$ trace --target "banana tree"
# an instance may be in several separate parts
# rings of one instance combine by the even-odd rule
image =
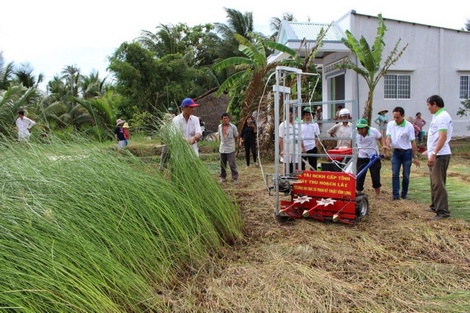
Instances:
[[[254,110],[263,93],[265,87],[266,81],[276,66],[285,64],[289,62],[292,63],[292,60],[288,60],[267,64],[266,48],[277,50],[286,53],[297,61],[297,65],[302,63],[296,54],[296,51],[285,46],[271,41],[265,41],[259,36],[253,35],[254,38],[252,42],[240,35],[234,34],[235,38],[239,43],[239,49],[246,57],[233,57],[223,60],[213,66],[216,71],[231,69],[232,73],[220,86],[216,94],[219,95],[224,92],[228,92],[230,99],[228,111],[239,117],[245,117],[251,114]]]
[[[386,74],[391,65],[396,63],[408,46],[408,43],[400,50],[398,49],[401,39],[397,42],[384,63],[383,67],[381,67],[382,58],[383,51],[385,47],[384,36],[387,29],[384,22],[381,14],[378,15],[378,26],[375,39],[372,48],[363,36],[361,36],[360,40],[356,39],[349,30],[345,31],[347,38],[341,38],[342,43],[354,54],[355,54],[360,63],[360,67],[349,59],[344,63],[337,65],[337,68],[350,69],[354,71],[364,78],[369,89],[368,95],[364,109],[363,116],[370,123],[372,118],[374,90],[382,77]]]

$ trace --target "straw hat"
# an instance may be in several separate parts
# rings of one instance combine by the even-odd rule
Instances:
[[[382,113],[383,111],[384,114],[388,113],[388,110],[387,109],[383,109],[381,110],[377,113]]]

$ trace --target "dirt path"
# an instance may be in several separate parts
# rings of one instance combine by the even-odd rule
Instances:
[[[459,298],[460,293],[470,289],[470,225],[460,220],[450,219],[438,223],[429,221],[430,214],[424,211],[426,205],[420,205],[410,201],[387,201],[392,196],[387,182],[383,182],[383,201],[370,200],[370,215],[363,221],[353,226],[331,223],[323,223],[312,220],[296,220],[280,223],[274,217],[274,197],[268,195],[260,168],[240,169],[239,185],[224,184],[223,188],[239,204],[244,224],[244,241],[227,248],[214,258],[214,262],[188,282],[178,292],[177,311],[218,312],[426,312],[459,311],[460,306],[470,307],[470,297]],[[274,167],[266,164],[263,169],[265,174],[274,174]],[[453,295],[458,298],[449,306],[445,296]],[[374,193],[367,178],[365,190],[369,195]],[[423,167],[413,175],[426,175]]]

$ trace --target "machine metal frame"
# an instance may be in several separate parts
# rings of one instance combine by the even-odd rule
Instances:
[[[298,169],[291,173],[289,168],[281,161],[279,142],[279,128],[282,121],[289,123],[289,110],[293,109],[295,118],[293,127],[294,139],[287,135],[283,140],[283,151],[292,151],[292,161],[300,167],[302,156],[308,156],[300,152],[301,141],[294,138],[300,138],[301,125],[303,108],[319,105],[326,107],[342,103],[350,105],[352,111],[358,116],[358,108],[354,107],[354,101],[333,101],[317,103],[303,102],[302,97],[302,76],[320,76],[315,73],[304,73],[299,69],[287,67],[277,67],[275,72],[276,78],[276,83],[273,87],[274,97],[275,165],[275,172],[272,177],[273,187],[268,190],[274,190],[275,198],[275,216],[280,219],[299,218],[311,218],[322,221],[328,220],[350,224],[362,219],[368,214],[369,206],[367,195],[363,194],[356,194],[356,172],[357,150],[355,142],[357,128],[353,127],[352,138],[335,138],[336,140],[343,139],[352,139],[352,148],[346,153],[341,155],[341,150],[336,152],[333,157],[329,153],[312,155],[319,157],[326,157],[338,168],[333,171],[329,170],[308,170],[302,171]],[[365,169],[361,170],[360,175],[364,175],[369,167],[382,157],[377,155],[373,157]],[[281,194],[288,197],[288,200],[281,200]],[[325,122],[335,122],[331,119]],[[353,122],[354,118],[346,121]],[[322,136],[319,140],[327,138]],[[349,162],[343,162],[347,158]]]

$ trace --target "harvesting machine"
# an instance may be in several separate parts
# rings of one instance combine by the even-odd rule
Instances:
[[[286,67],[276,67],[276,83],[273,88],[274,98],[275,152],[275,172],[272,176],[273,185],[268,188],[270,194],[274,193],[276,198],[275,215],[279,220],[308,218],[323,221],[328,221],[352,224],[364,218],[369,213],[369,202],[366,194],[356,194],[356,179],[361,175],[365,175],[369,167],[375,162],[380,161],[382,155],[374,155],[368,165],[356,174],[357,149],[355,144],[356,130],[354,126],[352,138],[333,138],[320,136],[320,142],[326,139],[331,140],[352,139],[352,148],[323,149],[325,153],[311,155],[329,162],[323,162],[317,169],[309,168],[302,171],[300,165],[306,155],[299,152],[300,142],[287,136],[283,139],[283,151],[293,151],[293,163],[298,165],[292,173],[282,160],[279,151],[279,126],[281,121],[289,121],[289,111],[293,110],[295,118],[294,122],[300,127],[293,127],[294,131],[300,131],[301,114],[306,106],[314,107],[321,105],[323,109],[323,126],[329,122],[332,126],[336,121],[329,117],[333,116],[338,105],[348,107],[353,116],[359,116],[359,108],[355,106],[353,101],[343,101],[314,102],[302,100],[302,91],[306,90],[302,86],[306,81],[310,87],[313,79],[318,81],[317,74],[304,73],[298,69]],[[353,117],[347,121],[354,122]],[[296,94],[291,94],[292,90]]]

